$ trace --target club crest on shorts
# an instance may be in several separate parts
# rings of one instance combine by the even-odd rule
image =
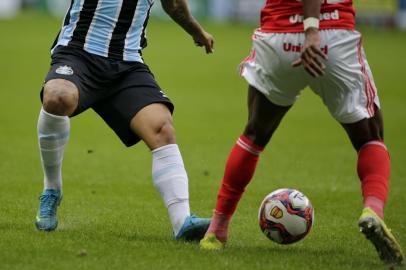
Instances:
[[[74,72],[72,68],[70,66],[64,65],[65,66],[61,66],[57,68],[55,72],[58,74],[62,75],[66,75],[70,76],[74,74]]]

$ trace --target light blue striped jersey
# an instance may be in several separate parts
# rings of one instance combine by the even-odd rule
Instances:
[[[65,17],[62,28],[52,47],[52,51],[58,46],[69,46],[83,49],[90,53],[118,60],[143,62],[141,55],[141,50],[146,47],[147,43],[146,36],[146,29],[151,8],[153,4],[154,0],[71,0],[71,4]]]

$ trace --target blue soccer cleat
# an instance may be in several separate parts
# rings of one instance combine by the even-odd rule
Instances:
[[[37,229],[41,231],[51,231],[55,230],[58,224],[57,215],[57,209],[62,199],[62,194],[60,190],[47,189],[43,191],[43,192],[39,198],[40,200],[40,204],[37,215],[35,224]]]
[[[191,215],[186,218],[185,221],[177,235],[175,237],[176,240],[193,241],[200,241],[204,236],[210,224],[211,220],[212,219],[204,218],[200,218],[195,215]]]

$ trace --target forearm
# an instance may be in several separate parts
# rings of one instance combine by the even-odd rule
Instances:
[[[303,5],[304,17],[305,19],[311,17],[316,18],[318,19],[320,15],[320,11],[322,2],[322,0],[303,0]]]
[[[162,6],[166,13],[178,24],[188,33],[192,36],[194,36],[202,31],[202,27],[200,25],[192,15],[190,12],[187,2],[187,0],[161,0]]]

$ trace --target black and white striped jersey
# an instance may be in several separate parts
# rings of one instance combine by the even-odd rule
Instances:
[[[153,0],[71,0],[71,4],[65,17],[62,28],[57,38],[54,43],[52,50],[58,46],[70,46],[83,49],[87,52],[106,57],[128,61],[135,61],[142,62],[141,50],[147,46],[146,35],[146,28],[151,8],[153,4]]]

